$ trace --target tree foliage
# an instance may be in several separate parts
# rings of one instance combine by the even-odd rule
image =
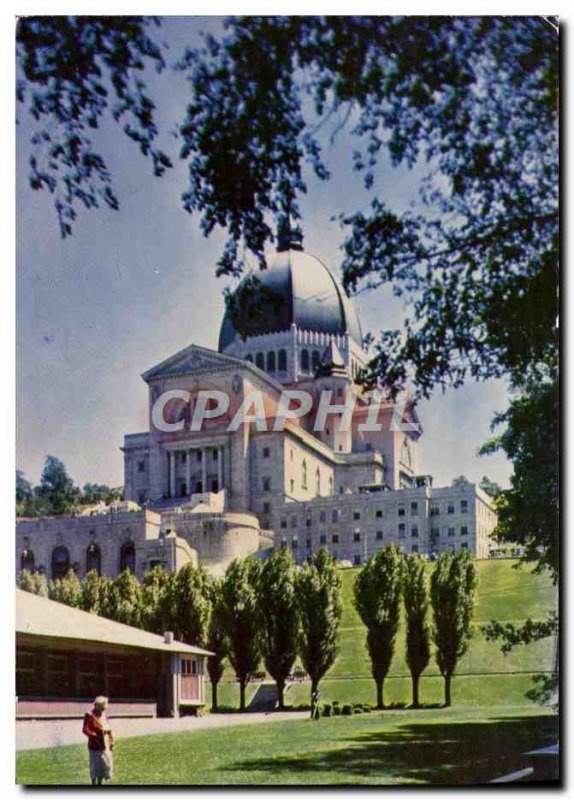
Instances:
[[[377,708],[384,708],[383,688],[385,679],[389,671],[394,651],[395,641],[399,626],[402,573],[402,556],[392,543],[388,543],[383,549],[369,559],[357,575],[354,586],[355,607],[363,623],[367,628],[367,647],[371,661],[371,668],[377,691]]]
[[[139,628],[143,627],[143,602],[141,585],[135,575],[128,568],[112,580],[102,579],[106,588],[106,595],[104,608],[106,616],[116,621]]]
[[[49,583],[49,598],[57,602],[63,603],[72,607],[80,608],[82,604],[82,586],[79,578],[74,570],[70,569],[66,575],[62,578],[56,579]]]
[[[60,515],[69,513],[74,507],[78,498],[79,491],[69,476],[63,463],[59,458],[49,455],[46,460],[37,492],[39,497],[45,502],[53,515]]]
[[[403,576],[403,593],[406,621],[406,660],[411,673],[413,694],[412,704],[416,709],[419,705],[419,680],[422,673],[426,668],[430,660],[430,646],[431,630],[428,621],[428,588],[424,561],[415,554],[411,554],[405,560]]]
[[[342,615],[341,582],[334,562],[325,549],[321,548],[313,557],[312,562],[304,565],[297,575],[296,584],[298,613],[300,626],[298,651],[303,665],[311,680],[311,699],[317,690],[321,679],[333,664],[338,652],[339,629]]]
[[[157,565],[145,572],[142,587],[143,623],[145,629],[160,635],[169,630],[174,632],[176,607],[176,574],[167,571],[163,566]]]
[[[174,633],[178,639],[187,643],[204,647],[208,629],[210,612],[210,604],[207,585],[208,581],[206,573],[202,566],[196,567],[191,563],[187,563],[176,573],[173,582],[172,600]]]
[[[496,430],[500,425],[504,429],[481,449],[486,453],[503,450],[514,465],[509,488],[498,492],[495,505],[498,516],[495,534],[498,540],[523,546],[523,561],[534,563],[536,572],[548,570],[554,582],[558,580],[559,560],[559,538],[558,533],[559,511],[559,398],[557,382],[550,381],[535,385],[531,382],[522,393],[512,399],[507,411],[496,416],[493,424]]]
[[[158,133],[154,116],[155,106],[148,94],[141,76],[147,65],[162,70],[165,64],[161,45],[152,38],[149,29],[159,20],[132,16],[117,17],[29,16],[18,19],[16,34],[16,47],[18,66],[17,98],[37,125],[30,139],[33,150],[29,160],[29,181],[32,189],[46,189],[52,194],[62,237],[69,235],[79,207],[96,208],[103,204],[116,210],[118,201],[111,184],[111,176],[103,156],[95,150],[91,136],[107,115],[121,126],[124,133],[135,142],[142,154],[150,157],[155,175],[162,175],[172,163],[156,143]]]
[[[431,575],[431,585],[430,594],[434,620],[434,640],[436,647],[436,661],[445,682],[445,706],[451,705],[451,681],[458,661],[467,651],[472,634],[471,625],[474,608],[475,591],[477,583],[476,570],[472,556],[468,550],[460,550],[455,556],[449,551],[442,552],[438,557]]]
[[[290,552],[284,548],[268,559],[263,565],[258,584],[258,601],[262,623],[261,646],[265,667],[276,683],[277,687],[279,708],[283,710],[285,684],[297,657],[298,627],[296,578],[296,568]]]
[[[258,668],[261,656],[260,646],[259,613],[257,598],[257,585],[261,566],[255,559],[249,557],[243,560],[236,559],[227,568],[222,586],[222,612],[229,643],[229,659],[234,669],[240,687],[240,711],[245,711],[245,689],[250,677]]]
[[[224,672],[225,663],[229,650],[229,642],[225,622],[223,602],[222,579],[215,579],[208,586],[211,610],[205,647],[214,654],[207,659],[207,668],[212,688],[212,712],[218,711],[217,689]]]
[[[39,572],[32,572],[24,568],[18,575],[17,582],[18,589],[45,597],[48,597],[49,593],[48,582],[45,575]]]

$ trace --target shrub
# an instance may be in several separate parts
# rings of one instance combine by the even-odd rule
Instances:
[[[341,707],[337,704],[338,705],[333,704],[333,713],[336,717],[337,716],[341,715]]]
[[[322,716],[327,717],[331,717],[332,715],[332,705],[328,703],[325,703],[322,709]]]
[[[344,704],[342,708],[342,715],[349,716],[353,714],[353,707],[348,704]]]

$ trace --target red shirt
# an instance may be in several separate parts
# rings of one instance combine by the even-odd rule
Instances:
[[[82,731],[88,738],[88,750],[101,751],[106,750],[106,744],[105,739],[106,733],[109,737],[109,743],[110,749],[114,744],[114,736],[112,730],[105,731],[100,723],[100,719],[93,711],[85,714]]]

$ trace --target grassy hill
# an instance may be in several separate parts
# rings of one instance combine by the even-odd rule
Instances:
[[[523,694],[532,686],[532,673],[551,670],[554,658],[554,644],[549,639],[516,648],[506,656],[502,654],[499,644],[486,641],[479,628],[492,619],[519,623],[529,616],[535,619],[543,618],[556,604],[556,590],[547,577],[534,575],[525,567],[516,568],[518,562],[511,560],[477,561],[479,581],[474,622],[474,636],[468,651],[459,663],[453,686],[453,702],[465,705],[521,705],[528,703]],[[365,645],[365,630],[353,606],[353,585],[358,569],[348,569],[341,572],[344,608],[341,628],[340,651],[336,662],[321,683],[321,695],[324,700],[374,702],[374,683],[370,674],[370,664]],[[395,649],[395,654],[385,689],[385,701],[391,703],[408,703],[410,699],[410,678],[404,655],[405,646],[404,625],[401,625]],[[421,682],[422,702],[437,703],[442,700],[442,682],[433,656]],[[237,706],[238,694],[232,670],[228,668],[220,692],[220,702]],[[294,704],[308,701],[309,687],[306,683],[292,685],[286,699]],[[257,688],[254,684],[247,693],[248,701]]]

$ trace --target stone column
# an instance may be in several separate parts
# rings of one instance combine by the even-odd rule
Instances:
[[[192,450],[188,449],[186,453],[186,476],[187,494],[190,495],[192,494],[191,485],[191,460]]]
[[[171,451],[170,454],[170,497],[176,497],[175,477],[176,455],[176,451]]]
[[[218,454],[218,472],[217,476],[218,484],[218,491],[221,491],[223,487],[223,447],[219,446],[217,450]]]
[[[207,486],[207,455],[208,449],[204,447],[205,448],[201,448],[202,458],[202,492],[204,493],[208,491]]]

